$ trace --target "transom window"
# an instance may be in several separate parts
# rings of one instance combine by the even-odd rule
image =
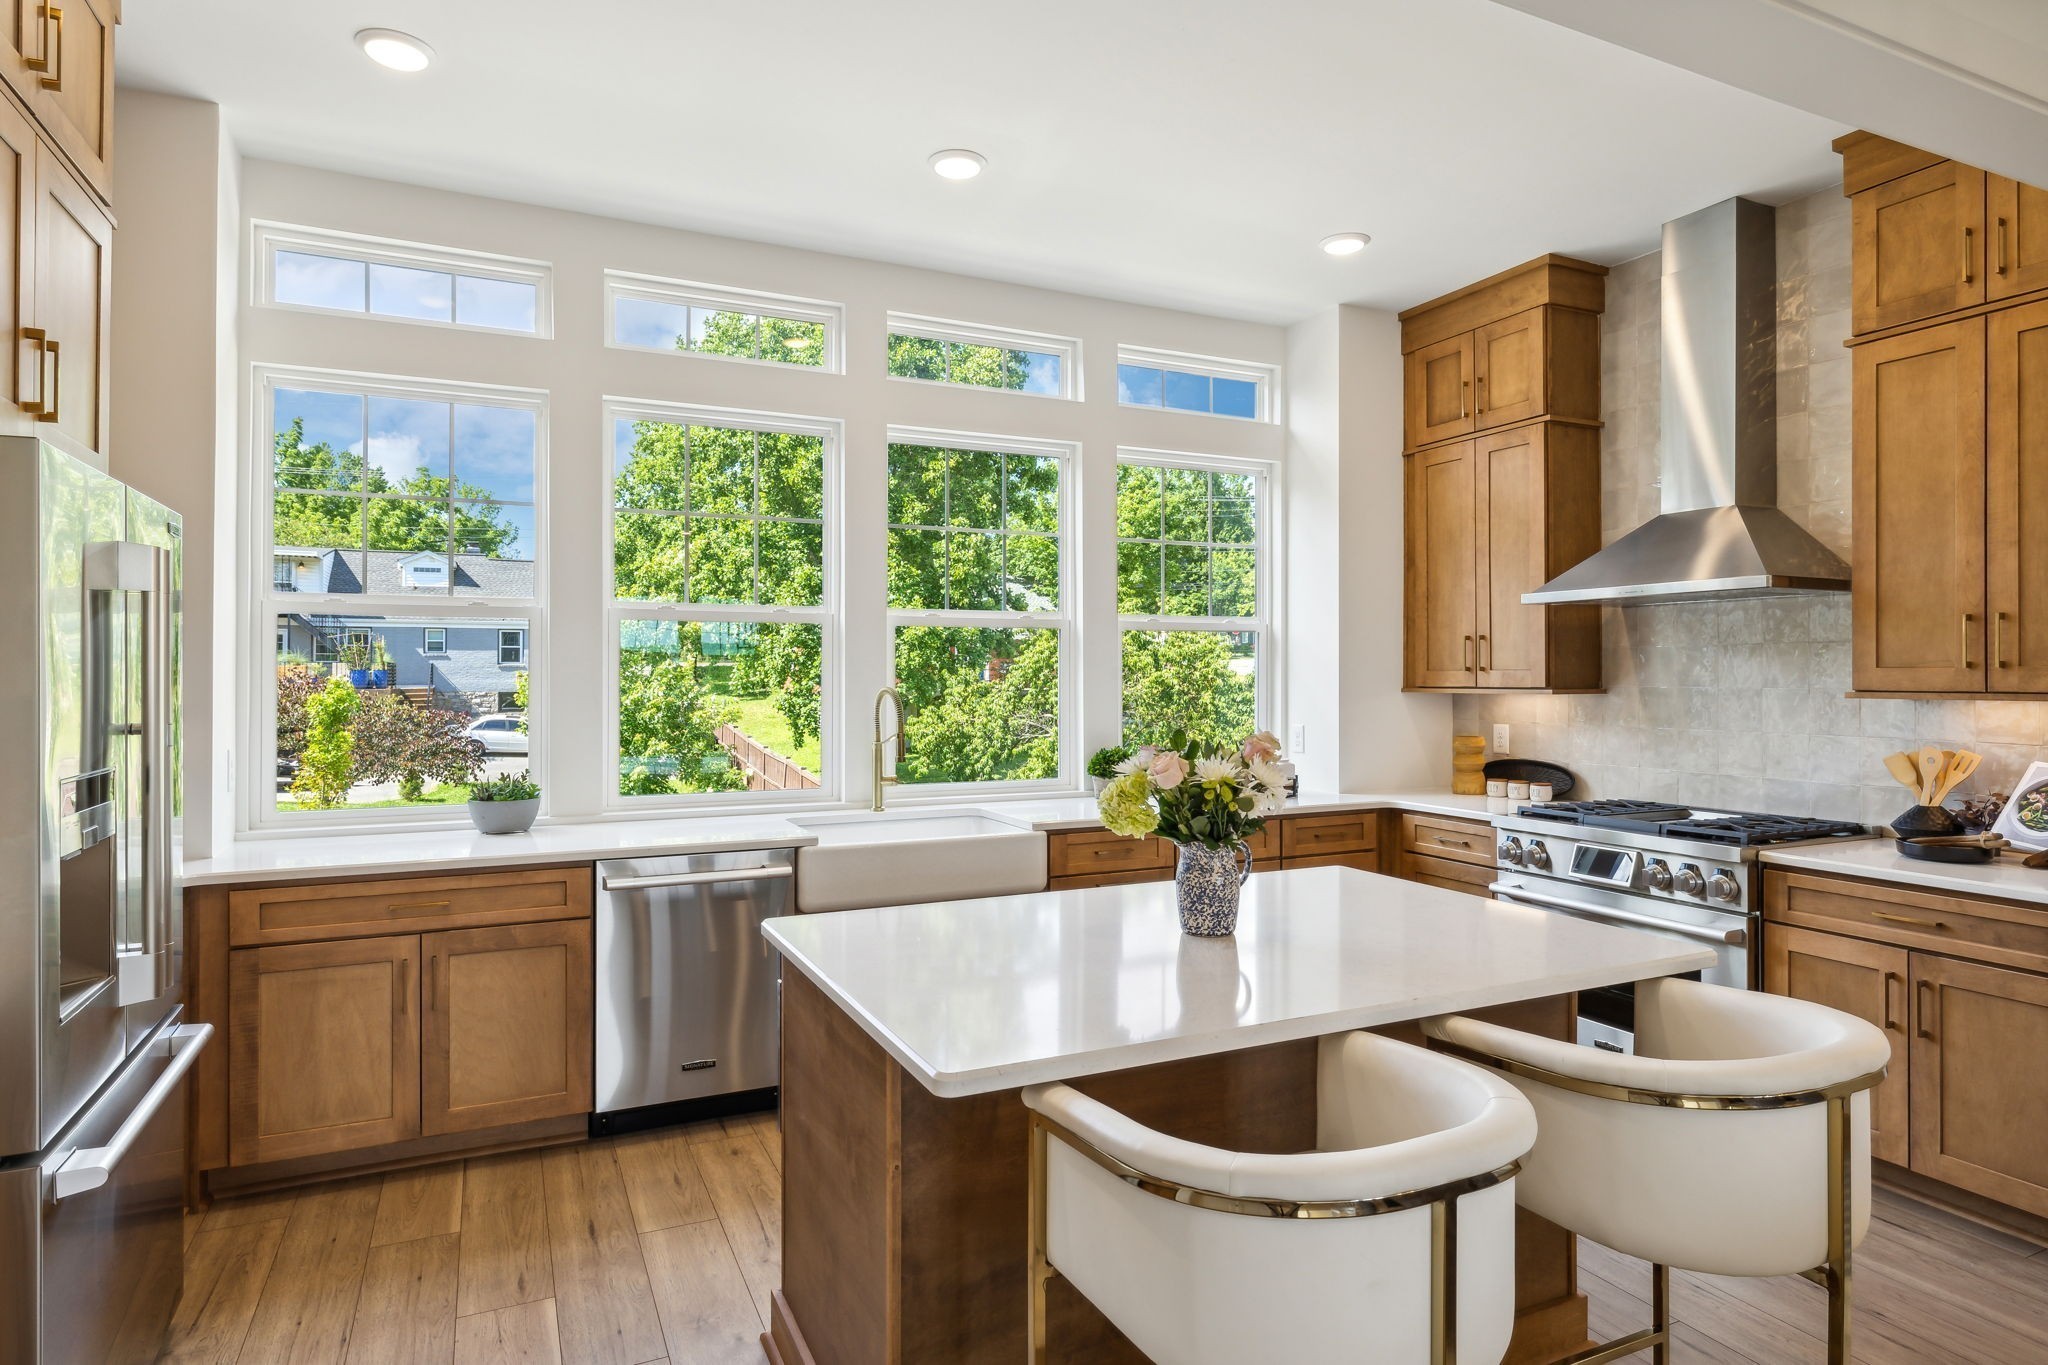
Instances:
[[[1208,739],[1236,740],[1258,728],[1265,712],[1258,673],[1266,634],[1262,565],[1263,470],[1242,465],[1124,451],[1118,466],[1118,604],[1123,630],[1123,730],[1127,743],[1159,742],[1178,729]]]
[[[888,576],[895,681],[907,704],[908,757],[896,769],[901,781],[927,784],[1052,783],[1064,773],[1062,644],[1068,627],[1063,551],[1066,511],[1065,471],[1073,448],[896,430],[890,443]]]
[[[981,325],[893,313],[889,316],[888,373],[894,377],[1064,398],[1078,398],[1078,340]]]
[[[259,223],[256,228],[263,300],[270,305],[544,336],[550,332],[550,269],[545,263],[302,227]]]
[[[1118,400],[1126,406],[1152,407],[1252,420],[1277,421],[1277,406],[1274,400],[1275,371],[1268,366],[1124,346],[1118,349]]]
[[[685,353],[839,371],[843,309],[832,303],[607,271],[605,281],[610,344],[626,348]]]

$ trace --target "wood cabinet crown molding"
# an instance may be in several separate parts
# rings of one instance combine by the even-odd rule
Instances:
[[[1400,312],[1404,355],[1532,307],[1551,306],[1598,314],[1604,311],[1606,267],[1563,255],[1547,254]]]

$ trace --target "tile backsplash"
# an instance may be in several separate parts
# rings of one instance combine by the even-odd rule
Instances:
[[[1508,722],[1515,755],[1559,762],[1580,776],[1583,795],[1641,798],[1883,823],[1905,810],[1912,798],[1885,773],[1884,754],[1925,743],[1980,752],[1985,763],[1962,793],[2010,789],[2031,760],[2048,757],[2048,702],[1851,700],[1850,605],[1846,594],[1605,609],[1605,694],[1581,696],[1464,696],[1454,699],[1455,730],[1490,737],[1493,723]],[[1780,207],[1777,216],[1779,505],[1846,559],[1850,554],[1851,360],[1842,343],[1850,331],[1850,205],[1834,188]],[[1611,542],[1658,512],[1659,257],[1654,253],[1613,269],[1603,323],[1602,541]]]

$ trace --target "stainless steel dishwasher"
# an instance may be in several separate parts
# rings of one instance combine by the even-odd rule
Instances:
[[[779,959],[760,932],[762,920],[793,912],[794,851],[774,849],[599,862],[595,934],[596,1009],[594,1134],[621,1131],[689,1117],[773,1106],[779,1082]]]

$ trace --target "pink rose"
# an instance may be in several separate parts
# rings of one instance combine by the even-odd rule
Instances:
[[[1271,732],[1261,731],[1251,736],[1244,742],[1242,753],[1247,762],[1276,759],[1281,754],[1281,748],[1277,739]]]
[[[1188,776],[1188,766],[1184,758],[1178,752],[1166,751],[1156,754],[1149,766],[1149,773],[1155,785],[1162,789],[1169,789],[1179,786]]]

